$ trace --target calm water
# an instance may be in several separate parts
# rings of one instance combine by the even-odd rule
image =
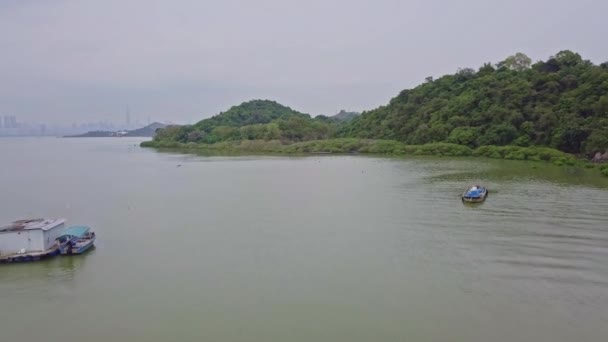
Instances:
[[[5,341],[413,341],[602,341],[608,340],[608,187],[607,180],[577,171],[532,164],[477,159],[389,158],[353,156],[295,157],[210,157],[163,153],[137,148],[138,140],[124,139],[0,139],[0,220],[4,222],[23,217],[56,216],[68,218],[70,224],[89,224],[98,232],[97,248],[85,256],[56,258],[47,262],[0,266],[0,340]],[[458,197],[467,184],[480,181],[492,188],[487,202],[479,206],[464,206]]]

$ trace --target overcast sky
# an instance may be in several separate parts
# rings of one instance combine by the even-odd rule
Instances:
[[[247,100],[257,98],[272,99],[311,115],[332,114],[341,109],[362,111],[385,104],[402,89],[414,87],[427,77],[453,73],[459,67],[478,67],[484,62],[497,62],[518,51],[526,53],[534,60],[545,59],[563,49],[571,49],[597,64],[608,60],[608,1],[522,0],[401,1],[309,0],[206,1],[202,0],[170,1],[138,0],[0,0],[0,115],[16,115],[20,121],[79,122],[103,119],[124,122],[126,106],[130,107],[131,117],[185,123],[199,120]]]

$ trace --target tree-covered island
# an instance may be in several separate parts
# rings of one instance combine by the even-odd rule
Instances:
[[[518,53],[497,64],[486,63],[476,70],[468,68],[460,69],[454,74],[435,79],[428,77],[424,83],[412,89],[403,90],[386,105],[360,114],[344,112],[333,117],[323,116],[312,117],[270,100],[255,100],[243,103],[193,125],[171,126],[159,130],[153,140],[141,143],[145,147],[197,149],[265,153],[307,153],[322,152],[345,153],[427,154],[449,156],[471,156],[524,160],[543,160],[558,164],[574,165],[581,163],[581,158],[600,160],[608,159],[608,63],[596,65],[571,51],[562,51],[546,60],[534,63],[524,54]],[[600,166],[601,173],[608,176],[608,167]]]

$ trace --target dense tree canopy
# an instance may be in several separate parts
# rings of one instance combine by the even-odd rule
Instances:
[[[490,145],[547,146],[566,152],[591,154],[608,148],[608,63],[597,65],[582,59],[579,54],[569,51],[562,51],[547,60],[534,63],[524,53],[518,53],[495,65],[486,63],[477,70],[466,68],[460,69],[454,74],[435,79],[428,77],[424,83],[412,89],[403,90],[386,105],[362,114],[343,112],[334,117],[320,116],[314,118],[272,101],[256,100],[243,103],[213,117],[188,126],[170,127],[160,131],[154,139],[158,142],[193,143],[211,143],[240,140],[280,140],[284,142],[297,142],[342,137],[396,140],[409,145],[418,145],[443,142],[467,146],[473,148]]]
[[[547,60],[531,64],[529,57],[519,53],[496,65],[486,64],[476,71],[469,69],[460,69],[455,75],[447,75],[435,80],[431,79],[415,88],[403,91],[387,105],[364,113],[340,129],[340,135],[350,137],[394,139],[410,144],[422,144],[434,142],[450,142],[475,147],[485,145],[539,145],[552,147],[567,152],[588,154],[608,148],[608,67],[605,63],[598,66],[582,59],[579,54],[568,51],[562,51]]]
[[[207,119],[202,120],[193,125],[179,126],[173,126],[159,131],[154,140],[159,141],[186,143],[205,143],[209,144],[223,141],[240,140],[280,140],[292,142],[310,140],[326,139],[334,135],[338,121],[325,117],[321,117],[313,119],[307,114],[300,113],[290,108],[269,100],[254,100],[232,107],[227,111]]]

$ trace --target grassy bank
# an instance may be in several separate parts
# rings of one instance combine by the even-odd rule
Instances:
[[[554,149],[543,147],[497,146],[484,146],[474,149],[462,145],[446,143],[436,143],[421,145],[407,145],[398,141],[388,140],[347,138],[318,140],[286,144],[276,140],[248,140],[228,141],[212,144],[203,144],[156,141],[147,141],[142,143],[141,147],[148,147],[185,150],[234,153],[272,153],[287,154],[330,153],[342,154],[351,153],[362,153],[400,155],[466,156],[486,157],[496,159],[521,160],[548,162],[559,166],[564,165],[591,168],[595,168],[595,165],[583,160],[578,159],[574,156]],[[603,175],[608,176],[608,165],[599,168]]]
[[[147,141],[142,143],[141,147],[147,147],[190,150],[213,151],[240,152],[269,153],[282,153],[286,154],[297,153],[303,154],[310,153],[334,153],[338,154],[357,153],[391,154],[400,155],[408,154],[423,155],[458,156],[472,156],[472,150],[464,146],[453,144],[441,143],[416,146],[409,146],[397,141],[389,140],[346,138],[316,140],[293,143],[283,143],[277,140],[242,140],[228,141],[212,144],[202,144],[159,141]]]

